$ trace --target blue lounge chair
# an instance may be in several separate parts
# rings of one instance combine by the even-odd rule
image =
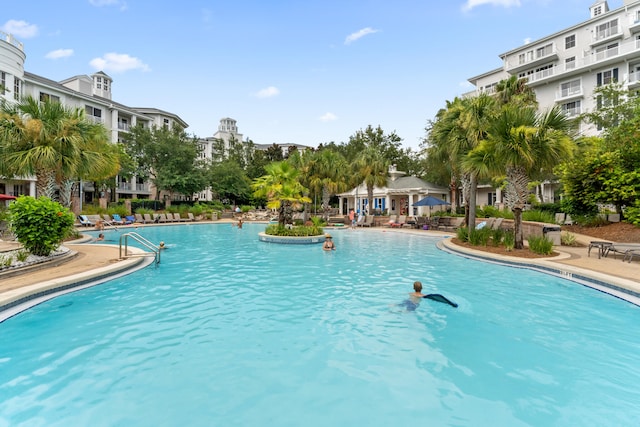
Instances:
[[[125,219],[124,221],[119,214],[114,214],[112,215],[113,221],[114,223],[120,225],[130,224],[133,222]]]

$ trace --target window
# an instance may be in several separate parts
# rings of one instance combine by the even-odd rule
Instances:
[[[580,79],[576,79],[568,82],[562,83],[560,86],[560,96],[564,98],[570,96],[581,93],[581,83]]]
[[[602,6],[598,6],[593,8],[593,17],[595,17],[601,15],[602,11]]]
[[[14,98],[15,100],[19,100],[20,99],[20,95],[21,89],[20,91],[21,86],[21,82],[18,78],[14,76]]]
[[[108,91],[109,89],[109,81],[105,79],[103,85],[103,87],[104,91]]]
[[[85,110],[87,117],[97,123],[101,123],[102,121],[102,113],[101,109],[86,105]]]
[[[575,68],[576,67],[575,56],[574,57],[570,57],[565,59],[565,70],[570,70]]]
[[[575,35],[570,35],[572,36],[567,36],[565,39],[565,49],[569,49],[575,47],[576,43],[576,40]]]
[[[596,74],[597,86],[606,85],[618,81],[618,68],[611,69]]]
[[[48,100],[52,102],[55,102],[60,103],[60,99],[58,96],[52,95],[42,92],[40,92],[39,98],[41,102],[44,102]]]
[[[490,193],[492,192],[488,193],[487,205],[492,206],[494,206],[496,202],[497,198],[496,197],[496,193]]]
[[[0,72],[0,94],[4,95],[6,92],[6,73],[4,72]]]
[[[96,77],[96,87],[97,89],[101,89],[102,85],[101,82],[102,84],[102,78],[100,77]]]
[[[165,126],[169,126],[169,119],[166,119],[166,117],[163,121],[163,123]]]
[[[574,117],[580,114],[581,114],[581,101],[579,100],[578,100],[570,102],[561,105],[562,110],[567,116],[568,117]]]

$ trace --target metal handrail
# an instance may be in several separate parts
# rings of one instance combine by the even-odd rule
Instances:
[[[160,263],[160,247],[154,244],[147,239],[137,233],[133,232],[129,232],[121,235],[119,241],[119,258],[123,258],[122,247],[123,249],[123,238],[124,240],[124,251],[125,257],[128,252],[128,238],[130,237],[136,241],[141,244],[154,253],[155,263],[156,265]]]

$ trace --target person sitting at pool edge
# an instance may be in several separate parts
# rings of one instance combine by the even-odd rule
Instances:
[[[325,241],[323,245],[323,250],[327,251],[336,250],[335,245],[332,240],[332,236],[329,234],[325,234]]]
[[[410,297],[417,298],[423,298],[426,296],[421,292],[422,290],[422,283],[419,281],[415,281],[413,285],[414,291],[415,292],[409,293]]]

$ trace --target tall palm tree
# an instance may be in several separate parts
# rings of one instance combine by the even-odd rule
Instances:
[[[515,249],[523,249],[522,216],[523,208],[528,201],[530,177],[539,174],[541,170],[550,170],[556,165],[572,156],[575,145],[570,134],[572,127],[571,122],[558,106],[539,114],[534,106],[524,106],[516,104],[508,104],[503,106],[499,115],[492,121],[487,138],[468,156],[466,166],[481,172],[506,175],[505,201],[514,214]]]
[[[375,186],[381,187],[386,186],[389,166],[389,162],[385,159],[380,151],[371,146],[367,146],[356,158],[354,162],[355,173],[351,177],[350,184],[357,186],[364,182],[367,189],[368,209],[370,214],[373,206],[373,190]]]
[[[331,208],[329,204],[331,196],[347,189],[346,174],[348,170],[348,165],[344,157],[336,151],[328,149],[324,149],[316,152],[310,166],[309,173],[309,183],[311,187],[317,189],[321,192],[322,198],[321,204],[324,219],[328,221]]]
[[[87,121],[82,109],[72,109],[48,100],[41,102],[31,97],[27,97],[15,104],[4,102],[0,105],[0,151],[4,158],[3,172],[10,176],[22,176],[35,175],[37,195],[54,198],[56,189],[60,190],[61,202],[69,207],[72,184],[79,178],[102,179],[116,174],[119,168],[118,150],[110,147],[106,131],[102,125]]]
[[[266,198],[268,208],[278,210],[278,220],[280,227],[292,222],[292,218],[293,208],[303,203],[310,203],[311,199],[304,195],[307,190],[298,180],[299,175],[299,171],[286,161],[270,163],[265,168],[267,174],[261,177],[256,179],[252,185],[255,197]]]

